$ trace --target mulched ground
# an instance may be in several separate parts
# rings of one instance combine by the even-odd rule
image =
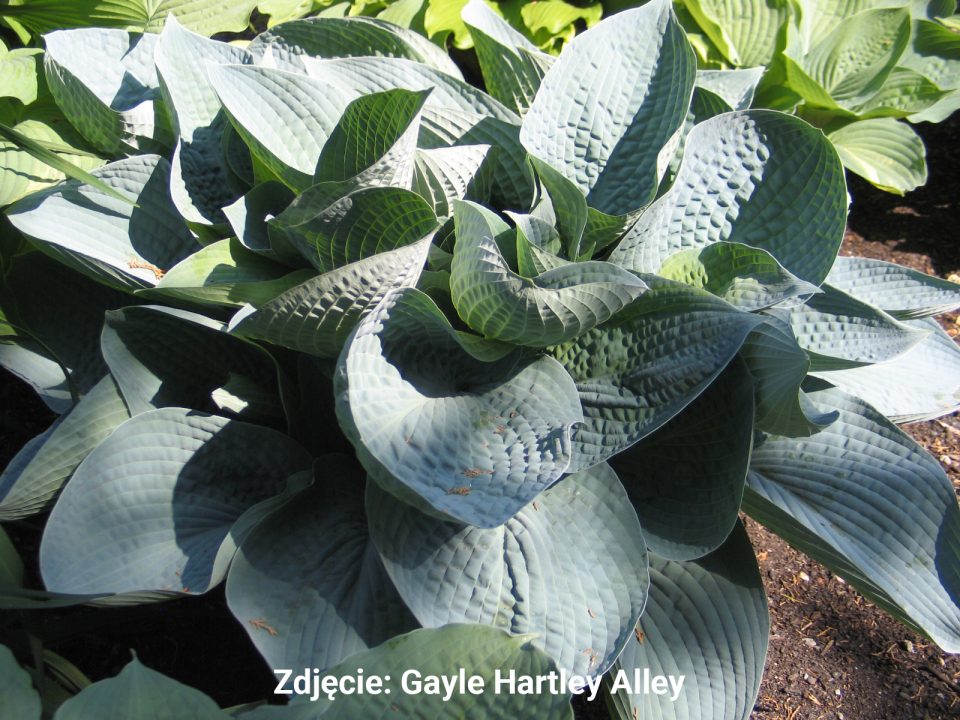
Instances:
[[[960,717],[960,656],[951,657],[881,613],[841,579],[794,550],[750,520],[747,527],[757,552],[770,604],[772,631],[765,677],[753,715],[754,720],[938,720]],[[128,659],[127,648],[135,648],[144,662],[185,682],[197,684],[223,704],[236,702],[238,688],[244,688],[243,698],[270,693],[270,677],[231,618],[220,610],[222,599],[216,591],[205,598],[185,600],[153,607],[110,610],[82,609],[53,615],[33,628],[41,635],[59,638],[53,647],[96,679],[114,674]],[[925,125],[918,128],[927,143],[930,179],[926,187],[903,198],[882,193],[853,178],[850,189],[855,200],[842,253],[888,260],[960,281],[960,240],[957,236],[960,159],[960,113],[951,121],[938,126]],[[29,439],[44,429],[53,418],[27,387],[0,370],[0,468]],[[941,461],[955,485],[960,490],[960,419],[956,415],[904,428]],[[42,517],[7,526],[26,554],[35,553]],[[576,702],[578,718],[604,718],[606,714],[601,705],[588,708]],[[956,336],[960,328],[956,314],[941,319],[947,331]],[[0,635],[11,617],[0,617]]]

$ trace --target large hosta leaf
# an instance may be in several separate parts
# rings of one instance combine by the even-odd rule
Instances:
[[[452,147],[416,150],[414,189],[430,203],[438,217],[452,217],[454,201],[468,199],[486,202],[491,190],[490,183],[493,171],[493,160],[500,151],[489,145],[464,145]]]
[[[355,654],[418,626],[393,586],[370,539],[364,509],[364,487],[359,466],[346,456],[326,455],[317,462],[315,484],[261,523],[244,541],[232,563],[227,582],[227,603],[271,668],[327,668]]]
[[[603,465],[567,478],[545,492],[501,526],[485,530],[436,519],[402,504],[372,483],[368,488],[367,504],[372,535],[391,577],[416,618],[427,628],[458,622],[490,624],[512,633],[536,633],[533,643],[547,652],[562,669],[581,675],[598,676],[607,670],[630,637],[644,603],[648,581],[644,540],[637,517],[617,477],[608,466]]]
[[[810,355],[813,370],[829,370],[887,361],[901,355],[926,337],[927,332],[900,322],[884,312],[829,286],[824,286],[824,292],[814,296],[805,305],[791,310],[790,324],[801,347]]]
[[[40,512],[45,508],[84,458],[117,427],[131,417],[112,378],[108,375],[104,378],[60,420],[37,440],[27,444],[0,475],[0,520],[14,520]]]
[[[24,198],[9,208],[6,213],[15,227],[38,243],[43,250],[99,281],[121,289],[136,289],[156,285],[165,271],[197,249],[197,245],[171,201],[169,188],[170,164],[158,155],[142,155],[118,161],[93,171],[93,175],[136,202],[135,206],[72,180]]]
[[[911,127],[893,118],[876,118],[854,122],[828,135],[845,167],[866,179],[882,189],[901,195],[926,183],[927,169],[925,159],[925,148],[921,139]]]
[[[843,171],[835,151],[820,131],[791,116],[772,111],[752,110],[722,114],[697,124],[687,137],[684,156],[676,179],[670,190],[646,210],[609,257],[611,261],[641,272],[657,272],[668,256],[679,250],[700,247],[719,241],[736,242],[767,250],[793,275],[817,285],[825,278],[838,252],[845,225],[847,199]]]
[[[5,645],[0,645],[0,695],[4,700],[4,711],[10,714],[10,717],[22,718],[24,720],[41,720],[41,703],[40,698],[33,686],[29,674],[20,667],[10,650]]]
[[[619,13],[574,40],[546,74],[523,122],[520,138],[528,151],[574,182],[587,197],[591,206],[607,214],[622,215],[644,206],[653,198],[659,182],[661,150],[682,125],[692,93],[696,68],[694,55],[673,13],[669,0],[656,0],[643,7]]]
[[[682,4],[692,15],[710,40],[735,67],[747,67],[769,64],[779,49],[778,45],[780,32],[790,13],[789,5],[784,2],[768,2],[764,0],[693,0]]]
[[[182,684],[143,665],[135,658],[123,668],[117,676],[91,684],[75,696],[67,700],[56,712],[54,720],[87,720],[95,717],[104,720],[125,720],[129,718],[138,718],[142,720],[171,720],[176,717],[190,717],[199,720],[225,720],[230,717],[218,707],[213,700],[198,690]]]
[[[814,373],[819,377],[867,402],[884,415],[895,422],[914,422],[946,415],[960,408],[960,348],[933,318],[920,321],[912,321],[907,324],[930,334],[926,338],[902,355],[890,361],[839,371]]]
[[[358,717],[387,719],[395,716],[411,720],[435,720],[440,717],[481,718],[488,720],[511,720],[535,717],[544,720],[572,720],[573,715],[567,694],[540,693],[536,694],[510,694],[505,686],[499,694],[495,692],[497,676],[521,676],[542,677],[558,672],[556,664],[542,651],[535,647],[530,636],[511,636],[498,629],[476,625],[451,625],[440,629],[420,629],[388,641],[377,647],[357,654],[326,673],[336,677],[357,677],[360,671],[391,679],[385,685],[392,693],[342,695],[323,712],[324,720],[353,720]],[[486,691],[479,694],[455,692],[445,701],[443,695],[401,692],[400,679],[406,671],[413,671],[417,679],[450,674],[450,668],[463,668],[467,677],[479,677]],[[320,708],[328,702],[322,698]]]
[[[238,544],[249,527],[241,515],[265,512],[263,503],[284,491],[289,476],[310,466],[309,454],[287,436],[270,429],[179,408],[165,408],[135,416],[122,425],[86,458],[63,491],[48,520],[40,550],[41,572],[48,589],[61,592],[114,592],[203,593],[222,580]]]
[[[341,356],[337,376],[337,416],[368,470],[393,491],[411,499],[421,498],[438,511],[480,527],[495,527],[508,519],[559,478],[570,462],[572,426],[583,418],[573,382],[557,361],[545,357],[517,363],[517,353],[505,353],[471,336],[460,337],[428,297],[411,288],[388,293],[378,308],[363,320]],[[495,353],[502,359],[487,362],[479,358]]]
[[[226,333],[224,325],[197,314],[159,306],[129,307],[108,313],[102,339],[104,356],[131,412],[137,414],[156,408],[170,406],[189,407],[200,411],[239,415],[248,419],[277,423],[282,414],[279,404],[276,366],[268,354],[255,345]]]
[[[744,363],[736,358],[719,377],[692,403],[657,432],[613,458],[611,463],[624,485],[641,521],[648,549],[662,557],[673,560],[689,560],[703,556],[719,547],[729,534],[737,519],[752,447],[754,408],[754,390],[752,378]]]
[[[677,283],[645,277],[652,288],[603,325],[587,332],[576,340],[554,348],[553,353],[575,379],[586,420],[574,432],[575,451],[570,471],[592,466],[629,447],[664,424],[696,398],[718,375],[740,348],[750,331],[762,321],[757,316],[740,311],[709,293]]]
[[[313,278],[289,290],[250,313],[240,313],[231,324],[231,333],[262,340],[320,357],[336,358],[350,333],[361,319],[377,305],[390,290],[403,287],[414,287],[421,275],[431,243],[430,238],[424,238],[418,242],[387,252],[379,253]]]
[[[455,205],[456,243],[451,269],[451,295],[458,313],[468,325],[489,338],[525,345],[542,347],[567,341],[605,321],[642,294],[647,287],[639,278],[615,265],[603,262],[566,263],[529,280],[511,271],[497,246],[496,239],[507,227],[495,214],[473,203],[460,202]]]
[[[281,24],[259,34],[247,48],[264,64],[272,62],[278,67],[301,72],[305,70],[303,58],[335,58],[376,56],[402,58],[426,64],[455,78],[462,79],[460,71],[447,54],[420,34],[383,20],[360,16],[340,18],[315,17]]]
[[[759,690],[766,655],[770,625],[767,602],[753,550],[743,526],[738,522],[726,542],[710,555],[692,562],[677,562],[650,555],[651,584],[647,604],[635,632],[605,684],[618,720],[646,718],[717,720],[748,720]],[[666,694],[632,694],[622,685],[615,684],[620,673],[628,684],[648,671],[651,676],[670,675],[683,686],[671,686]]]
[[[50,90],[67,119],[98,150],[113,155],[149,148],[153,139],[168,145],[172,139],[166,109],[162,103],[154,58],[157,36],[133,34],[117,29],[91,28],[53,32],[44,37],[46,78]]]
[[[840,419],[809,439],[798,440],[770,437],[754,451],[745,502],[746,511],[793,544],[847,579],[873,602],[926,635],[950,653],[960,650],[960,512],[953,486],[936,460],[867,404],[840,391],[833,389],[812,393],[812,399],[840,410]]]
[[[960,307],[960,285],[895,264],[867,258],[838,257],[827,278],[830,285],[860,300],[883,310],[898,319],[914,319],[951,311]]]
[[[236,200],[240,193],[232,184],[229,165],[221,147],[221,140],[228,123],[217,94],[208,77],[208,65],[252,63],[252,55],[242,48],[202,37],[187,30],[173,19],[164,28],[158,45],[155,59],[164,94],[174,112],[180,140],[173,157],[171,192],[178,209],[187,220],[204,225],[224,223],[222,208]]]

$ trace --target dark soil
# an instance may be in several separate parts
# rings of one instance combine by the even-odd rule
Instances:
[[[769,600],[772,630],[765,676],[753,716],[757,720],[937,720],[960,717],[960,657],[949,656],[882,613],[839,578],[749,520],[747,526],[757,552]],[[130,648],[149,666],[202,689],[224,706],[269,695],[272,676],[224,606],[222,593],[214,592],[205,597],[136,608],[111,609],[81,608],[36,615],[0,614],[0,641],[20,645],[28,629],[96,680],[115,674],[129,659]],[[960,162],[960,114],[948,123],[918,127],[927,144],[931,178],[924,188],[901,198],[880,192],[854,177],[850,189],[855,200],[842,253],[888,260],[960,281],[960,244],[956,235]],[[0,370],[0,469],[28,439],[45,429],[54,417],[27,387],[5,372]],[[904,428],[941,461],[955,485],[960,489],[960,418],[954,415]],[[5,525],[28,561],[35,558],[43,517]],[[575,702],[579,718],[605,718],[607,713],[600,702],[591,707]],[[956,314],[941,319],[951,336],[960,331]],[[27,569],[37,582],[35,567]]]

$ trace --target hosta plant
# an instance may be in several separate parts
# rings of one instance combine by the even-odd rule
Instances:
[[[880,188],[900,195],[927,182],[924,144],[908,123],[941,122],[960,106],[960,49],[955,0],[856,0],[848,3],[829,0],[749,0],[745,3],[726,0],[677,0],[678,10],[683,13],[703,68],[764,68],[756,105],[792,111],[825,131],[836,148],[845,167]]]
[[[697,73],[695,55],[667,0],[658,0],[596,25],[554,58],[539,51],[480,1],[464,8],[487,91],[466,84],[449,58],[419,35],[379,20],[318,18],[279,25],[242,48],[203,38],[169,18],[160,36],[82,29],[47,34],[46,79],[65,117],[115,160],[93,172],[107,190],[72,180],[28,195],[6,209],[7,222],[25,238],[3,256],[5,337],[0,362],[33,386],[61,418],[20,452],[0,478],[0,519],[10,521],[49,510],[38,555],[45,589],[27,588],[15,571],[0,585],[0,603],[9,608],[148,603],[202,594],[224,582],[227,605],[269,667],[399,675],[399,668],[559,670],[595,682],[606,675],[610,709],[624,719],[666,710],[703,719],[748,717],[763,671],[770,619],[756,561],[738,514],[744,510],[839,574],[888,612],[948,650],[960,650],[960,508],[942,468],[893,424],[949,413],[959,405],[960,352],[931,316],[960,305],[960,287],[894,265],[838,257],[848,198],[838,153],[818,129],[787,113],[748,109],[752,75]],[[262,710],[283,717],[388,715],[393,704],[404,717],[570,717],[568,695],[458,695],[455,703],[396,692]],[[62,706],[63,717],[77,717],[139,682],[162,689],[164,681],[135,661],[108,687],[96,683]],[[643,670],[685,678],[677,697],[631,692],[615,680]],[[151,690],[165,704],[186,694]],[[89,67],[120,85],[93,82]]]

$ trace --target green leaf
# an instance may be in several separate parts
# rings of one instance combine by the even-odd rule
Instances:
[[[755,92],[765,69],[761,67],[724,70],[698,70],[696,77],[696,87],[705,89],[719,96],[733,110],[746,110],[752,105]]]
[[[928,109],[946,96],[949,91],[942,90],[930,80],[912,70],[898,67],[894,69],[879,91],[856,109],[856,113],[863,117],[881,117],[886,116],[904,118]]]
[[[926,337],[927,333],[898,321],[883,311],[862,302],[826,284],[821,293],[810,298],[805,305],[792,309],[790,315],[790,324],[799,344],[811,356],[813,370],[828,370],[887,361],[903,354]]]
[[[790,8],[788,2],[768,2],[764,0],[743,0],[737,3],[726,0],[685,0],[683,4],[710,40],[734,67],[747,67],[770,64],[780,48],[780,34],[790,15]]]
[[[167,270],[198,247],[170,199],[170,165],[165,159],[154,155],[144,155],[113,162],[91,173],[116,192],[109,194],[94,187],[72,180],[24,198],[7,209],[6,214],[16,228],[31,238],[46,252],[99,282],[121,289],[131,290],[155,285]],[[115,193],[123,194],[124,200],[116,199]]]
[[[282,238],[272,236],[267,223],[286,209],[295,198],[294,192],[278,181],[266,181],[255,186],[233,204],[224,208],[224,214],[239,242],[246,248],[273,260],[277,260],[291,266],[300,266],[304,265],[299,253]]]
[[[785,311],[772,311],[764,314],[764,323],[756,327],[741,349],[741,356],[745,361],[754,379],[756,392],[756,426],[761,431],[791,437],[807,437],[832,423],[837,417],[836,412],[824,412],[817,409],[800,388],[810,368],[810,358],[800,346],[789,322],[789,313]]]
[[[621,484],[609,467],[603,465],[567,478],[545,492],[498,528],[480,529],[435,519],[399,502],[374,484],[368,485],[367,504],[371,533],[387,570],[411,611],[426,628],[461,622],[476,622],[516,633],[534,633],[533,645],[544,650],[567,672],[596,678],[608,669],[630,637],[646,599],[647,561],[640,525]]]
[[[735,306],[747,311],[754,311],[770,307],[791,299],[819,293],[817,286],[798,279],[787,271],[766,251],[735,243],[719,242],[697,249],[683,250],[666,259],[658,273],[662,277],[707,290]]]
[[[289,244],[298,250],[301,256],[322,272],[328,272],[383,252],[399,249],[413,244],[435,231],[439,222],[428,204],[420,195],[409,190],[393,187],[377,187],[362,189],[341,196],[342,184],[322,182],[305,191],[270,224],[272,230],[283,234]]]
[[[225,65],[208,69],[210,81],[238,133],[260,161],[292,188],[301,191],[311,184],[323,148],[348,104],[348,98],[335,87],[309,77],[275,69],[242,65]]]
[[[720,547],[736,524],[752,447],[754,411],[754,384],[746,365],[735,358],[715,381],[685,409],[659,430],[612,459],[611,464],[624,485],[640,520],[647,546],[652,553],[671,560],[690,560],[704,556]]]
[[[42,71],[42,66],[44,51],[39,48],[19,48],[9,51],[4,47],[0,52],[0,97],[11,97],[17,99],[24,105],[29,105],[37,100],[39,95],[45,91],[45,81]]]
[[[276,423],[283,414],[279,406],[277,369],[270,355],[253,344],[227,334],[223,324],[194,313],[158,306],[127,307],[108,313],[102,339],[103,354],[130,410],[135,415],[156,408],[170,406],[187,407],[206,412],[234,414],[250,420]]]
[[[541,184],[541,199],[534,211],[542,219],[555,226],[564,242],[567,255],[575,260],[580,258],[584,251],[583,237],[589,218],[589,208],[585,197],[577,185],[547,163],[531,155],[529,159]]]
[[[960,285],[895,264],[867,258],[838,257],[826,280],[833,287],[863,302],[884,310],[894,317],[903,320],[920,318],[952,311],[960,307]]]
[[[360,694],[340,697],[323,712],[324,720],[353,720],[358,717],[385,718],[393,715],[411,720],[435,720],[440,717],[479,718],[486,720],[512,720],[529,717],[545,720],[573,720],[568,695],[564,693],[512,694],[494,692],[497,677],[509,675],[538,677],[558,673],[556,664],[544,653],[534,646],[529,635],[511,636],[496,628],[464,624],[435,629],[420,629],[390,640],[375,648],[357,654],[329,671],[326,676],[357,678],[359,671],[392,679],[383,686],[391,689],[391,694]],[[414,671],[419,679],[450,674],[450,668],[462,668],[467,677],[480,677],[486,691],[479,694],[455,692],[445,701],[444,696],[402,692],[399,681],[405,671]],[[328,702],[322,698],[320,708]]]
[[[0,587],[20,587],[23,581],[24,569],[23,563],[9,537],[5,531],[0,526]]]
[[[317,276],[285,292],[252,312],[241,311],[232,321],[230,330],[233,334],[265,341],[320,357],[336,358],[354,327],[394,288],[415,287],[426,262],[431,238],[424,239],[390,251],[377,253]]]
[[[662,170],[661,150],[682,125],[694,86],[695,58],[672,11],[670,0],[655,0],[645,6],[618,14],[576,38],[547,73],[521,127],[521,141],[527,150],[578,185],[592,207],[607,214],[623,215],[646,205],[654,197]]]
[[[457,79],[463,79],[458,68],[444,51],[418,33],[383,20],[366,17],[354,17],[338,18],[315,17],[285,23],[275,26],[253,39],[247,49],[258,58],[258,64],[273,62],[280,68],[302,73],[306,68],[304,58],[335,58],[376,56],[401,58],[422,63]]]
[[[414,190],[430,203],[437,216],[443,218],[453,216],[454,201],[467,199],[483,202],[487,201],[490,195],[493,164],[490,160],[498,154],[491,145],[463,145],[454,147],[430,149],[418,149],[415,158]]]
[[[90,28],[58,31],[44,35],[46,77],[50,91],[66,118],[95,148],[109,155],[159,150],[173,140],[162,101],[154,58],[157,42],[156,36],[131,34],[119,29]]]
[[[4,700],[4,712],[13,717],[24,720],[40,720],[42,708],[40,698],[33,686],[30,676],[17,662],[11,651],[4,645],[0,645],[0,695]],[[4,534],[0,538],[5,538]]]
[[[960,408],[960,350],[953,338],[944,331],[933,318],[906,323],[918,330],[929,333],[926,338],[902,355],[890,361],[867,366],[832,372],[817,372],[816,375],[843,390],[864,400],[894,422],[912,422],[930,419],[946,415]]]
[[[576,381],[585,419],[574,432],[575,453],[569,472],[590,467],[624,450],[662,426],[703,392],[737,353],[750,331],[762,321],[757,316],[742,312],[705,291],[650,276],[644,278],[650,287],[648,291],[603,325],[551,350]]]
[[[213,700],[199,691],[178,682],[145,666],[134,656],[133,660],[123,668],[117,676],[94,683],[81,691],[78,695],[67,700],[55,713],[54,720],[87,720],[94,717],[104,720],[125,720],[129,718],[137,718],[141,720],[167,720],[176,717],[188,716],[197,720],[224,720],[230,716],[220,710]]]
[[[259,306],[313,276],[313,271],[303,270],[294,272],[244,248],[236,239],[229,239],[210,244],[179,263],[168,271],[155,288],[137,291],[138,297],[160,300],[176,300],[236,308],[249,304]]]
[[[853,122],[828,135],[845,167],[883,190],[902,195],[926,183],[927,178],[926,153],[922,140],[908,125],[893,118],[877,118]]]
[[[458,202],[455,206],[457,241],[451,268],[451,295],[459,316],[472,328],[488,338],[529,346],[542,347],[568,341],[605,321],[643,293],[647,286],[634,275],[612,264],[601,262],[568,263],[529,280],[511,271],[499,251],[495,238],[502,230],[502,220],[480,206],[466,202]]]
[[[33,340],[5,340],[0,343],[0,366],[30,386],[51,411],[58,413],[66,412],[72,406],[74,393],[69,384],[62,365],[54,360]]]
[[[207,39],[189,31],[173,19],[164,28],[157,47],[155,60],[164,95],[175,116],[179,139],[172,161],[171,193],[178,209],[187,221],[203,225],[224,224],[222,208],[232,203],[242,193],[230,183],[230,169],[221,147],[222,137],[228,122],[222,108],[221,103],[208,75],[207,67],[225,64],[252,64],[253,56],[243,48]]]
[[[310,466],[310,456],[293,440],[274,430],[180,408],[165,408],[134,416],[118,428],[85,459],[63,491],[47,522],[40,550],[40,567],[47,588],[60,592],[118,592],[148,598],[156,591],[156,599],[174,593],[201,594],[222,581],[236,548],[249,526],[241,517],[247,512],[263,514],[271,499],[283,492],[291,475]]]
[[[940,22],[932,22],[924,19],[914,21],[910,45],[903,55],[899,64],[917,72],[941,88],[954,90],[935,105],[910,117],[911,122],[940,122],[944,120],[960,106],[960,92],[955,91],[960,85],[960,35]]]
[[[844,577],[871,601],[928,637],[950,653],[960,649],[960,512],[953,486],[936,460],[868,405],[833,388],[811,394],[816,401],[840,409],[840,418],[832,425],[805,441],[770,437],[754,451],[744,508],[756,519],[818,561]]]
[[[542,52],[522,34],[516,31],[481,0],[472,0],[463,8],[462,17],[470,32],[481,68],[486,89],[492,96],[523,116],[531,104],[544,75],[554,61],[553,57]]]
[[[605,682],[614,715],[619,720],[659,717],[688,717],[703,720],[748,720],[760,689],[770,629],[767,600],[751,544],[743,526],[738,522],[726,542],[710,555],[692,562],[676,562],[650,555],[651,586],[648,601],[636,631]],[[666,694],[631,694],[618,677],[632,684],[637,674],[649,672],[650,676],[667,675],[684,681],[680,688],[670,688]]]
[[[411,288],[389,292],[379,306],[361,322],[340,357],[335,388],[338,418],[368,471],[391,492],[482,528],[500,525],[558,479],[569,465],[571,428],[583,419],[572,380],[554,359],[543,357],[518,364],[517,352],[455,332],[429,297]]]
[[[775,111],[752,110],[722,114],[695,125],[686,139],[684,156],[673,186],[642,214],[611,254],[610,261],[640,272],[657,272],[666,258],[678,250],[702,247],[718,241],[736,242],[766,250],[799,279],[818,284],[825,278],[837,254],[845,226],[847,198],[842,168],[833,148],[820,131],[797,119]]]
[[[47,508],[53,499],[84,458],[130,416],[126,407],[112,378],[108,374],[66,414],[34,442],[28,443],[9,464],[0,477],[0,519],[5,521],[21,519],[40,512]]]
[[[328,455],[319,459],[315,469],[318,475],[315,485],[269,516],[246,537],[231,565],[226,588],[228,605],[270,667],[326,669],[359,652],[418,627],[386,573],[368,533],[360,468],[346,456]]]

